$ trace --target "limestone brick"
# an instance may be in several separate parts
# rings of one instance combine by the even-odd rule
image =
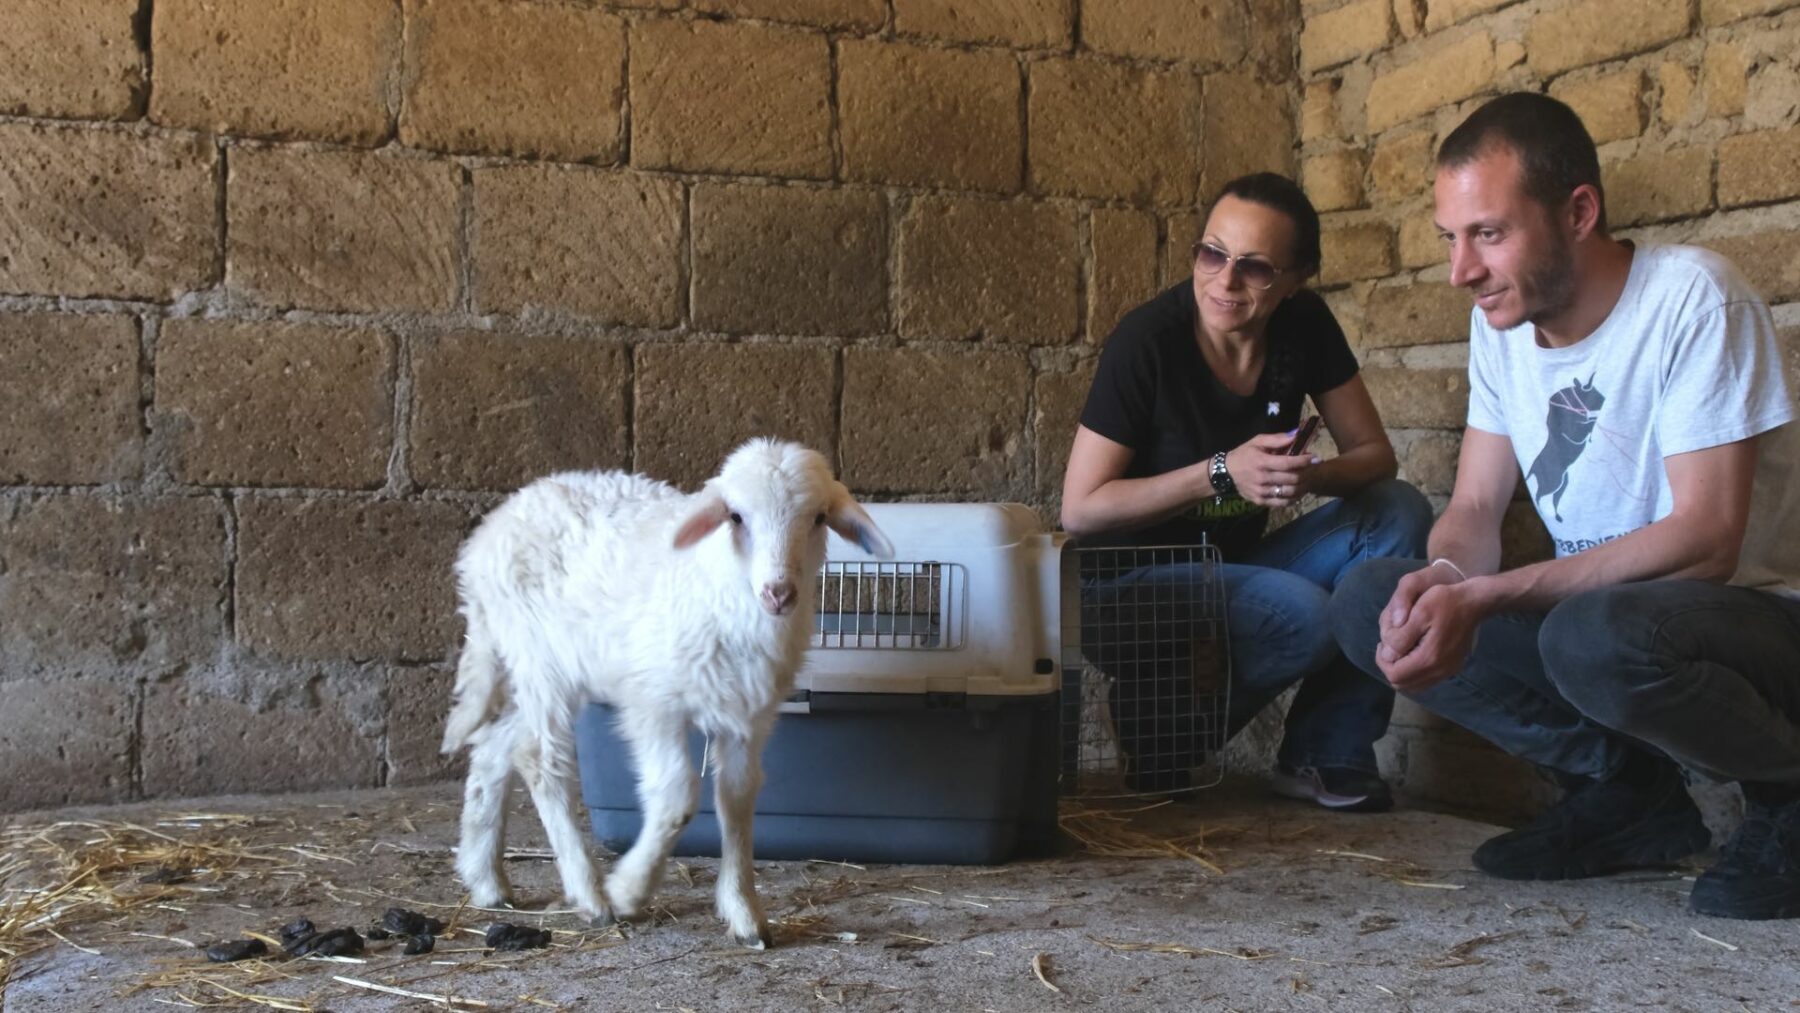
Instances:
[[[1645,154],[1603,167],[1609,224],[1617,227],[1692,215],[1708,210],[1712,205],[1712,151],[1708,146],[1695,146]]]
[[[1030,368],[1022,355],[1010,350],[903,348],[851,348],[844,353],[843,403],[856,408],[844,413],[841,438],[842,480],[860,494],[905,490],[986,500],[1024,497],[1029,491],[1032,448],[1026,434],[1026,408],[1031,387]]]
[[[1200,201],[1210,200],[1227,181],[1249,172],[1270,171],[1294,175],[1294,127],[1290,108],[1291,90],[1288,86],[1267,83],[1245,73],[1227,72],[1207,76],[1204,85],[1204,149],[1201,167]]]
[[[1192,200],[1199,166],[1201,90],[1199,79],[1187,71],[1163,71],[1090,60],[1048,60],[1032,65],[1029,101],[1029,179],[1034,190],[1050,194],[1112,198],[1168,205]]]
[[[1068,49],[1073,38],[1074,0],[892,0],[895,31],[906,36],[922,36],[958,42],[999,43],[1025,48]]]
[[[226,628],[224,603],[228,587],[225,508],[211,497],[135,497],[57,494],[26,500],[0,530],[0,679],[79,675],[112,678],[157,677],[214,657]]]
[[[606,11],[540,4],[501,3],[496,0],[406,0],[408,20],[404,101],[399,123],[400,139],[407,146],[457,152],[611,162],[621,156],[626,32],[624,20]]]
[[[186,483],[227,486],[253,485],[328,488],[375,488],[384,484],[393,440],[393,374],[395,355],[392,338],[373,328],[338,328],[306,323],[185,318],[166,322],[157,345],[155,431],[168,446],[176,479]]]
[[[1037,344],[1066,344],[1078,330],[1077,292],[1080,281],[1075,219],[1070,209],[1049,203],[1001,202],[935,197],[914,201],[901,225],[898,289],[900,334],[910,338],[964,339],[979,336],[1002,341]]]
[[[830,335],[859,335],[882,331],[887,325],[888,208],[881,194],[871,191],[700,185],[692,195],[693,317],[697,327],[731,332]]]
[[[837,92],[845,179],[968,190],[1017,191],[1021,181],[1020,69],[1011,54],[990,50],[963,51],[870,40],[846,40],[839,45]]]
[[[133,34],[133,20],[139,8],[138,0],[15,0],[8,4],[6,32],[0,34],[0,113],[82,119],[123,119],[132,115],[144,82],[145,64]]]
[[[0,781],[0,812],[126,800],[132,795],[132,755],[135,730],[136,689],[124,681],[85,679],[45,683],[32,680],[0,682],[0,712],[7,716],[0,724],[0,765],[10,773]]]
[[[216,271],[216,155],[212,146],[195,139],[140,137],[114,131],[50,128],[19,123],[0,125],[0,253],[0,292],[164,300],[210,283]]]
[[[1398,64],[1375,78],[1370,87],[1367,104],[1368,127],[1371,132],[1378,132],[1427,112],[1482,93],[1491,86],[1495,70],[1493,38],[1486,32],[1479,32],[1439,46],[1432,51]]]
[[[1384,277],[1394,271],[1393,232],[1387,225],[1375,220],[1350,224],[1326,224],[1321,233],[1322,265],[1319,277],[1320,284],[1327,285],[1367,278]]]
[[[457,300],[455,252],[459,225],[460,171],[452,164],[352,151],[298,151],[286,148],[238,149],[229,157],[227,284],[233,291],[261,305],[366,312],[396,311],[449,312]]]
[[[128,480],[138,477],[142,464],[138,327],[130,317],[33,313],[0,315],[0,484],[78,485]]]
[[[631,162],[638,167],[684,171],[783,176],[822,179],[832,174],[829,46],[822,34],[742,22],[644,20],[633,23],[630,33]]]
[[[647,344],[636,353],[635,425],[636,462],[639,469],[686,488],[695,488],[716,473],[728,454],[750,436],[768,436],[801,442],[833,461],[837,460],[836,356],[829,348],[799,345]]]
[[[1418,345],[1469,341],[1472,300],[1468,294],[1443,282],[1416,281],[1410,285],[1401,286],[1389,285],[1373,289],[1367,302],[1363,346],[1368,348]]]
[[[629,464],[626,403],[629,366],[624,348],[584,338],[461,332],[412,342],[412,411],[408,465],[412,479],[427,487],[510,491],[544,475],[563,470],[624,468]]]
[[[391,82],[400,54],[402,15],[399,4],[361,0],[220,0],[159,5],[149,23],[155,75],[149,106],[150,119],[160,124],[220,133],[327,140],[373,146],[389,135],[391,128]]]
[[[1569,105],[1578,114],[1597,145],[1638,136],[1645,128],[1644,79],[1641,71],[1633,69],[1580,80],[1562,78],[1552,85],[1550,94]]]
[[[1466,421],[1469,388],[1466,370],[1441,368],[1429,369],[1410,369],[1398,367],[1368,367],[1361,372],[1386,426],[1398,428],[1461,429]]]
[[[622,323],[668,328],[680,319],[682,307],[683,192],[679,183],[637,174],[523,165],[476,170],[474,174],[474,234],[471,253],[475,308],[480,312],[522,313],[549,310]]]
[[[825,28],[867,31],[882,27],[887,21],[888,12],[885,0],[695,0],[694,8],[701,12],[811,25]],[[667,0],[670,6],[678,6],[681,0]]]
[[[1352,209],[1362,206],[1365,202],[1364,174],[1365,168],[1362,152],[1356,149],[1342,149],[1307,158],[1303,166],[1302,181],[1309,197],[1317,210],[1322,212]]]
[[[464,507],[447,502],[335,498],[307,499],[255,496],[239,500],[235,607],[237,640],[261,656],[303,660],[388,661],[430,661],[449,657],[462,627],[456,613],[452,565],[458,547],[474,521]]]
[[[1300,62],[1302,71],[1309,74],[1382,50],[1393,38],[1396,30],[1392,0],[1353,0],[1345,5],[1307,19],[1300,37]]]
[[[1243,5],[1226,0],[1194,0],[1176,5],[1162,0],[1083,0],[1081,7],[1081,31],[1083,44],[1097,53],[1157,60],[1186,61],[1206,65],[1219,66],[1237,61],[1249,42],[1249,30]]]
[[[1532,17],[1524,43],[1531,69],[1540,76],[1549,77],[1567,70],[1649,50],[1687,35],[1690,27],[1690,4],[1655,0],[1577,0],[1564,6],[1550,7]]]
[[[1086,331],[1089,342],[1103,343],[1124,314],[1156,293],[1157,231],[1155,219],[1146,213],[1133,210],[1097,208],[1093,211],[1090,224],[1093,265],[1087,304],[1088,314]]]

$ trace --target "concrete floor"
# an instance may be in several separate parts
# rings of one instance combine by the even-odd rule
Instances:
[[[1204,829],[1219,875],[1184,857],[1124,858],[1081,853],[990,868],[759,862],[759,886],[775,925],[776,948],[753,954],[729,947],[710,911],[711,861],[682,859],[663,887],[657,912],[627,933],[583,932],[567,913],[462,914],[477,927],[493,916],[558,929],[553,950],[487,956],[473,934],[445,938],[435,955],[406,958],[372,950],[367,963],[278,962],[261,981],[238,967],[207,965],[175,939],[204,943],[250,930],[268,933],[302,913],[322,926],[368,926],[395,902],[446,918],[462,896],[450,870],[458,803],[455,786],[278,797],[240,797],[34,813],[4,821],[11,828],[81,819],[134,823],[178,837],[234,838],[242,848],[290,859],[203,877],[164,904],[69,925],[61,942],[22,961],[0,1003],[7,1013],[169,1008],[163,1004],[224,1000],[216,984],[132,991],[150,971],[196,970],[237,991],[302,999],[318,1010],[430,1009],[429,1005],[336,983],[333,974],[484,1002],[490,1010],[951,1010],[1164,1009],[1775,1010],[1800,1006],[1800,925],[1696,918],[1683,907],[1693,869],[1556,885],[1490,881],[1469,869],[1467,854],[1495,828],[1448,816],[1412,810],[1377,816],[1342,816],[1265,795],[1254,783],[1232,782],[1191,802],[1131,817],[1152,841]],[[550,863],[528,854],[509,863],[523,905],[556,900]],[[542,847],[535,820],[522,808],[512,822],[514,848]],[[197,813],[251,816],[234,824],[170,818]],[[1053,990],[1032,969],[1037,955]]]

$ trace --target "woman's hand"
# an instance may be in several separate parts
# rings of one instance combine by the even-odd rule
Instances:
[[[1257,435],[1226,454],[1226,467],[1243,499],[1271,509],[1289,506],[1311,490],[1315,469],[1321,460],[1312,454],[1287,456],[1285,452],[1292,442],[1294,436],[1288,432]]]

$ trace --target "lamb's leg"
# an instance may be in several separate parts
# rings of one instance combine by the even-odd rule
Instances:
[[[501,862],[506,820],[506,799],[512,768],[513,747],[518,728],[516,713],[507,713],[476,733],[470,757],[461,822],[461,837],[456,863],[458,875],[471,892],[471,903],[477,907],[492,907],[510,903],[511,891]]]
[[[528,788],[556,860],[565,900],[595,926],[610,925],[614,920],[610,907],[602,897],[600,886],[575,810],[575,761],[572,722],[565,717],[559,716],[537,722],[537,727],[522,736],[513,758]]]
[[[606,891],[615,914],[622,919],[638,915],[656,888],[676,839],[695,814],[699,779],[687,753],[687,725],[679,715],[637,713],[625,710],[619,728],[630,745],[635,763],[643,826],[634,844],[616,863],[607,879]]]
[[[760,728],[751,737],[721,736],[714,743],[718,759],[715,770],[715,805],[721,828],[722,850],[716,892],[717,911],[736,943],[759,951],[773,943],[755,888],[752,849],[754,804],[762,782],[760,756],[767,732]]]

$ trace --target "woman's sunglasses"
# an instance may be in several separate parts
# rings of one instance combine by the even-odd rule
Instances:
[[[1266,290],[1272,287],[1279,276],[1290,270],[1276,267],[1266,261],[1249,258],[1243,255],[1235,256],[1220,248],[1205,242],[1196,242],[1192,250],[1196,266],[1205,274],[1216,274],[1230,267],[1234,267],[1238,275],[1246,285],[1258,290]]]

